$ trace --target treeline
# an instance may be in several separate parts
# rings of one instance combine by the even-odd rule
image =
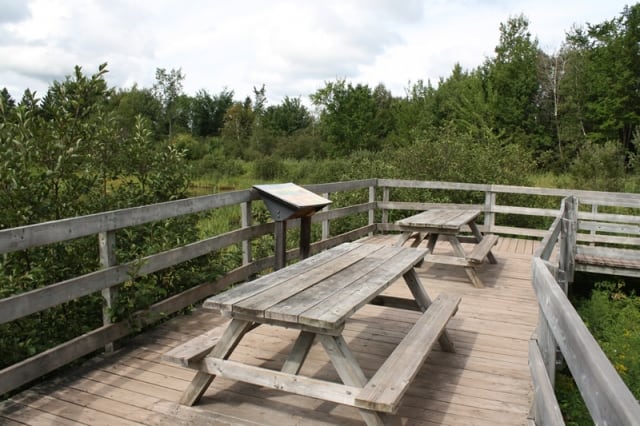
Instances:
[[[186,150],[187,159],[199,161],[199,171],[233,172],[234,163],[229,159],[254,160],[272,156],[283,159],[307,159],[340,158],[359,151],[379,152],[390,148],[401,149],[420,141],[436,139],[444,131],[470,137],[471,143],[494,139],[504,146],[516,145],[530,154],[537,171],[585,173],[580,167],[571,165],[579,155],[590,161],[606,158],[597,166],[614,181],[635,165],[636,145],[635,130],[640,121],[640,4],[623,9],[619,16],[603,22],[569,29],[562,47],[556,52],[544,52],[530,31],[527,17],[517,15],[499,26],[500,39],[493,56],[475,69],[467,70],[456,64],[449,76],[436,83],[419,81],[410,85],[403,96],[395,96],[382,84],[372,87],[343,80],[330,81],[310,96],[312,112],[300,98],[285,97],[279,104],[269,105],[265,86],[254,88],[253,95],[243,100],[234,99],[234,90],[224,89],[215,95],[203,89],[192,96],[185,95],[182,86],[185,76],[181,70],[157,69],[154,87],[121,89],[109,93],[110,118],[126,135],[135,133],[136,117],[143,117],[155,140],[170,140],[173,146]],[[12,100],[5,89],[3,95],[5,107],[28,104],[33,100],[28,92],[19,103]]]

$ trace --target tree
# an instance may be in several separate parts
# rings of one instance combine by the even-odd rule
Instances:
[[[196,95],[192,102],[191,117],[193,135],[202,137],[211,136],[220,136],[224,124],[224,117],[228,109],[233,103],[233,96],[234,92],[224,89],[217,95],[212,96],[206,90],[202,89],[196,93]]]
[[[253,129],[253,123],[254,117],[251,99],[247,97],[243,103],[237,101],[227,109],[224,119],[224,126],[222,130],[222,137],[226,154],[233,157],[241,157],[246,151],[249,144]]]
[[[7,111],[15,107],[16,105],[15,101],[11,96],[5,86],[0,92],[0,105]]]
[[[183,93],[183,81],[185,77],[182,73],[181,69],[176,70],[172,69],[168,72],[163,68],[156,68],[156,81],[153,86],[152,92],[162,107],[162,115],[165,123],[168,129],[168,134],[170,138],[172,134],[174,120],[179,116],[180,110],[179,98]]]
[[[374,89],[372,94],[375,104],[375,111],[373,120],[374,128],[373,127],[374,134],[378,139],[382,141],[386,139],[393,130],[395,123],[394,107],[397,100],[393,97],[390,91],[382,84],[378,84]]]
[[[539,104],[542,111],[546,111],[550,115],[549,120],[552,124],[557,146],[557,153],[560,163],[564,163],[563,154],[563,142],[560,129],[560,83],[565,75],[565,68],[566,62],[565,57],[562,53],[558,53],[550,55],[541,52],[538,61],[538,72],[541,90]]]
[[[95,213],[101,211],[165,201],[186,196],[189,169],[182,153],[170,145],[159,147],[152,140],[145,118],[137,117],[132,137],[123,137],[113,110],[114,91],[105,82],[106,64],[102,64],[94,75],[85,75],[80,67],[62,81],[53,82],[41,101],[28,89],[17,106],[8,109],[0,100],[0,209],[0,229]],[[100,267],[95,235],[7,254],[0,258],[0,294],[5,297],[92,272]],[[102,324],[102,299],[99,293],[40,312],[36,316],[1,325],[0,369],[59,343],[66,341]],[[211,263],[204,260],[196,268],[193,263],[132,280],[120,289],[118,303],[112,314],[121,318],[136,309],[149,306],[160,298],[177,292],[205,279],[199,274]],[[130,228],[118,233],[118,261],[127,262],[157,251],[195,240],[197,236],[196,217],[192,216]]]
[[[300,98],[292,98],[285,96],[281,104],[273,106],[269,106],[265,111],[263,121],[264,127],[274,134],[282,136],[290,136],[299,131],[305,129],[311,125],[312,121],[311,115],[307,108],[302,103]]]
[[[393,108],[394,121],[395,125],[391,135],[391,143],[395,146],[405,146],[415,141],[417,137],[422,136],[435,126],[436,119],[435,114],[435,97],[436,89],[431,85],[430,81],[425,82],[420,80],[406,89],[406,96],[395,101]]]
[[[160,128],[162,120],[162,106],[150,89],[144,88],[140,88],[135,84],[129,89],[121,89],[114,95],[113,100],[114,110],[118,124],[122,129],[126,138],[133,134],[136,122],[136,117],[140,116],[146,119],[148,124],[154,131],[154,137],[159,137],[162,132]]]
[[[460,64],[455,64],[451,74],[447,79],[441,79],[437,90],[434,95],[434,112],[436,119],[434,125],[438,127],[449,127],[472,134],[481,135],[491,130],[493,126],[493,117],[489,109],[484,88],[483,76],[480,70],[469,72],[463,70]]]
[[[354,86],[344,80],[338,80],[334,82],[327,82],[325,86],[310,96],[314,105],[320,109],[320,128],[323,136],[332,148],[333,155],[340,156],[359,150],[368,150],[375,151],[381,148],[381,141],[376,132],[377,124],[375,120],[378,112],[378,106],[372,90],[366,85],[358,84]]]
[[[625,150],[630,150],[633,130],[640,122],[640,51],[640,4],[625,8],[620,17],[594,25],[587,24],[586,28],[574,28],[567,38],[575,60],[572,76],[576,82],[573,93],[577,93],[584,116],[584,129],[591,139],[601,143],[613,139],[619,140]]]
[[[509,137],[515,139],[523,139],[534,145],[539,144],[541,130],[538,118],[536,101],[539,97],[539,85],[537,71],[537,63],[539,51],[537,39],[533,38],[528,28],[529,22],[524,16],[520,15],[500,24],[500,43],[495,49],[496,56],[492,60],[488,60],[485,65],[488,98],[495,120],[496,131],[503,132]],[[544,149],[544,146],[531,146],[535,149]]]

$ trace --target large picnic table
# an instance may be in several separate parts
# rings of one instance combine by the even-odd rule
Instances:
[[[181,363],[199,371],[181,398],[181,404],[194,405],[201,397],[216,375],[359,408],[367,425],[383,424],[381,412],[395,413],[402,396],[424,362],[437,339],[444,351],[454,352],[454,346],[444,326],[455,313],[461,298],[443,295],[431,301],[414,268],[428,252],[423,249],[360,243],[345,243],[247,283],[242,284],[208,299],[203,306],[209,309],[217,310],[230,317],[228,324],[210,352],[203,358],[183,359]],[[423,312],[409,332],[371,378],[367,378],[342,334],[346,322],[353,314],[368,303]],[[228,359],[244,334],[263,323],[299,330],[299,335],[280,370],[259,367]],[[300,370],[315,339],[320,342],[343,383],[338,383],[299,375]],[[413,297],[409,300],[380,294],[402,276]],[[201,354],[204,348],[196,348]]]
[[[475,222],[482,211],[475,209],[464,210],[460,209],[431,209],[395,222],[403,231],[395,245],[402,246],[415,232],[416,238],[411,246],[417,247],[426,236],[429,253],[425,258],[425,262],[463,266],[468,277],[475,286],[479,288],[485,287],[474,269],[483,262],[486,257],[492,264],[498,263],[491,251],[492,246],[496,244],[498,235],[483,235]],[[476,244],[473,250],[468,255],[462,247],[460,233],[464,226],[468,226],[473,236],[467,240]],[[453,256],[441,255],[434,254],[436,243],[440,237],[448,240],[453,249]]]

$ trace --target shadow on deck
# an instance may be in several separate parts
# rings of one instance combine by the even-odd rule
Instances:
[[[216,379],[198,405],[191,407],[180,406],[177,401],[195,373],[191,370],[163,363],[160,355],[181,343],[212,328],[222,317],[198,308],[190,315],[176,318],[132,339],[115,354],[96,358],[75,369],[67,369],[63,376],[40,384],[0,404],[0,424],[88,424],[92,425],[163,424],[183,425],[206,424],[266,424],[270,425],[313,424],[359,425],[363,423],[357,409],[223,379]],[[460,267],[423,264],[417,271],[432,299],[441,293],[461,295],[462,299],[458,312],[449,323],[448,329],[456,346],[456,354],[441,352],[437,345],[407,392],[396,415],[384,418],[388,424],[512,425],[526,424],[531,402],[532,388],[528,365],[528,341],[537,325],[538,309],[531,283],[530,260],[537,242],[502,238],[493,250],[499,264],[485,264],[478,269],[486,288],[475,289]],[[367,305],[347,323],[345,336],[366,374],[371,375],[411,327],[414,313]],[[267,367],[280,368],[298,333],[262,325],[245,336],[231,358]],[[320,345],[315,343],[300,374],[339,381]],[[386,292],[398,296],[409,296],[408,290],[401,280]],[[447,244],[439,244],[435,253],[445,253]],[[390,237],[375,237],[377,242],[388,243]]]

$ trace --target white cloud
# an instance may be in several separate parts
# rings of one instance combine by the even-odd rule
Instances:
[[[435,83],[441,77],[447,77],[456,61],[467,69],[478,67],[493,51],[499,36],[499,23],[521,12],[529,18],[531,32],[538,37],[541,47],[548,51],[556,50],[573,24],[598,23],[618,16],[626,3],[617,1],[537,0],[345,0],[209,1],[141,0],[134,2],[123,0],[0,0],[0,87],[5,86],[17,97],[27,87],[43,92],[53,79],[63,79],[77,63],[88,73],[93,73],[101,62],[109,62],[109,83],[122,87],[136,83],[147,88],[153,84],[156,68],[181,68],[186,77],[185,90],[191,94],[202,88],[215,93],[226,87],[235,91],[237,99],[252,94],[252,88],[265,84],[268,97],[275,103],[284,95],[304,97],[323,86],[325,81],[341,78],[372,85],[382,82],[396,95],[402,95],[409,81],[430,80]]]

